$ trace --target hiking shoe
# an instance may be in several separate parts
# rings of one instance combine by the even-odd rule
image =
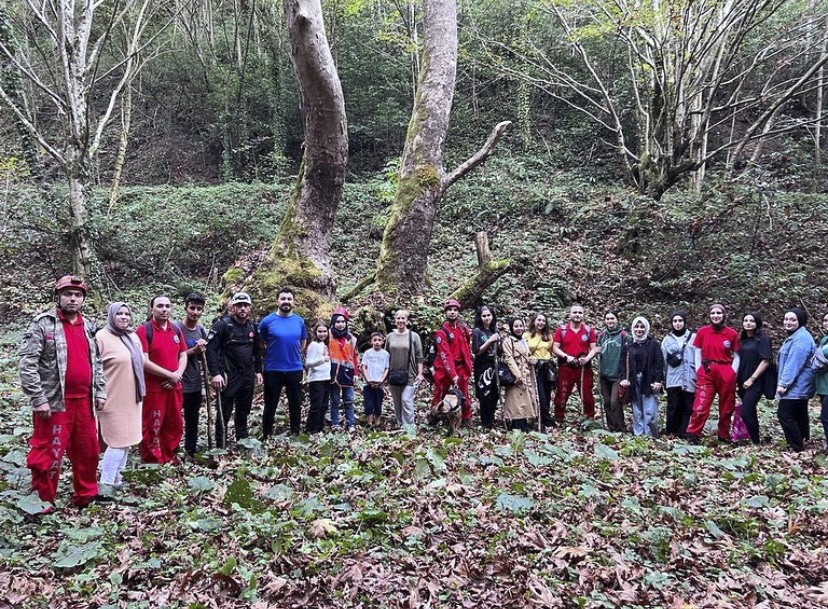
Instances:
[[[700,436],[696,434],[692,434],[688,433],[687,435],[686,433],[685,439],[689,444],[693,445],[697,445],[701,444],[701,440]]]

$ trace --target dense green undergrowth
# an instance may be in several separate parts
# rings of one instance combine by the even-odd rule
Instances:
[[[293,440],[281,435],[264,447],[254,440],[230,454],[207,455],[178,467],[141,466],[133,461],[126,474],[128,485],[115,501],[79,511],[67,506],[69,477],[62,483],[60,511],[42,518],[26,516],[38,503],[25,495],[25,421],[19,411],[0,425],[0,557],[0,594],[9,606],[30,607],[459,607],[483,603],[504,607],[803,607],[824,604],[828,563],[828,481],[824,456],[783,454],[777,448],[695,446],[580,429],[575,423],[552,434],[463,431],[458,438],[422,428],[412,434],[359,431],[357,435],[329,434]],[[768,426],[770,409],[764,408],[761,421]]]
[[[26,514],[38,505],[27,495],[26,445],[31,423],[17,386],[15,345],[23,325],[50,300],[49,283],[66,269],[62,208],[19,188],[5,192],[0,263],[0,553],[0,604],[18,607],[454,607],[487,605],[505,607],[802,607],[828,604],[828,479],[816,439],[802,456],[783,452],[771,404],[763,405],[762,424],[775,443],[758,447],[694,446],[579,429],[573,409],[569,426],[550,435],[464,432],[455,439],[425,428],[415,434],[359,432],[355,437],[329,434],[292,441],[282,436],[263,448],[253,440],[244,451],[206,456],[177,468],[130,465],[129,486],[116,502],[78,512],[66,506],[70,482],[62,481],[59,512],[36,520]],[[780,183],[725,183],[698,195],[678,193],[656,203],[619,188],[595,182],[589,172],[557,172],[530,157],[498,158],[449,191],[441,211],[430,254],[429,289],[417,311],[423,326],[440,318],[436,305],[475,268],[474,232],[487,230],[495,257],[511,257],[514,269],[486,293],[502,316],[544,309],[557,321],[572,298],[583,299],[593,323],[605,307],[619,307],[623,322],[640,312],[650,315],[657,335],[676,306],[690,308],[697,326],[709,301],[722,300],[736,313],[758,307],[776,332],[783,308],[797,302],[819,315],[827,299],[822,248],[828,204],[824,196],[790,192]],[[102,296],[140,306],[152,292],[163,290],[177,297],[195,286],[216,298],[219,277],[239,254],[270,245],[289,186],[229,185],[207,188],[126,188],[111,212],[101,192],[93,199],[93,224],[102,263]],[[333,256],[341,293],[351,288],[373,269],[394,184],[383,176],[346,187],[334,234]]]

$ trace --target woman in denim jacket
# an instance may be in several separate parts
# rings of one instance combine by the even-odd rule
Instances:
[[[779,401],[777,415],[784,432],[789,449],[800,453],[804,448],[804,444],[810,437],[810,428],[808,416],[808,402],[815,392],[814,372],[810,365],[815,346],[814,340],[806,327],[808,316],[804,309],[793,307],[786,312],[783,319],[783,326],[788,335],[779,352],[778,365],[778,377],[776,396]]]

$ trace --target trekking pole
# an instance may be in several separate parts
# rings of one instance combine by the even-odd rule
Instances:
[[[204,352],[201,352],[201,361],[203,378],[205,385],[205,400],[207,412],[207,442],[208,450],[213,450],[213,438],[212,434],[213,430],[212,414],[212,410],[210,406],[210,394],[211,386],[208,367],[207,366],[206,356]]]
[[[223,413],[222,399],[221,394],[221,390],[217,389],[216,390],[217,413],[221,420],[222,426],[222,446],[218,447],[218,435],[216,439],[217,448],[225,448],[226,444],[227,431],[226,427],[227,423],[224,418]],[[216,430],[218,427],[218,420],[216,423]]]

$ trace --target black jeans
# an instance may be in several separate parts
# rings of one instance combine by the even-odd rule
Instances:
[[[687,429],[692,413],[696,393],[686,391],[681,387],[671,387],[666,389],[667,397],[667,407],[665,427],[666,434],[684,438],[687,436]]]
[[[306,425],[306,431],[310,434],[322,432],[324,428],[325,416],[329,406],[330,383],[327,379],[322,381],[315,381],[308,383],[307,390],[309,401],[309,410]]]
[[[826,443],[828,443],[828,395],[820,395],[821,403],[821,409],[820,418],[823,428],[826,439]]]
[[[200,390],[196,392],[189,392],[183,393],[184,434],[184,448],[186,453],[192,456],[197,451],[198,437],[198,427],[200,412],[202,401],[202,392]]]
[[[248,418],[251,410],[254,391],[254,383],[251,378],[250,382],[240,383],[234,386],[231,382],[221,395],[221,402],[216,404],[216,410],[217,414],[215,428],[216,446],[224,449],[226,442],[226,429],[232,415],[234,420],[236,441],[249,437],[248,426]]]
[[[290,432],[297,435],[301,430],[302,380],[302,370],[290,372],[283,372],[265,371],[264,376],[264,408],[262,426],[262,438],[266,439],[272,435],[276,410],[283,387],[287,394],[290,428]]]
[[[551,413],[550,408],[552,397],[553,383],[549,380],[547,375],[549,367],[549,362],[542,362],[535,366],[535,372],[539,405],[541,417],[541,421],[544,426],[552,426],[554,423]]]
[[[618,394],[619,379],[613,380],[604,377],[600,377],[600,391],[604,408],[607,427],[610,431],[621,432],[625,431],[625,418],[623,406],[620,401]]]
[[[804,449],[804,442],[810,438],[810,426],[808,416],[808,399],[779,399],[777,414],[788,444],[794,451],[800,451]]]
[[[760,443],[760,436],[757,406],[763,395],[763,389],[760,383],[755,383],[748,389],[738,387],[737,392],[742,403],[741,410],[741,416],[750,435],[751,441],[755,444]]]

